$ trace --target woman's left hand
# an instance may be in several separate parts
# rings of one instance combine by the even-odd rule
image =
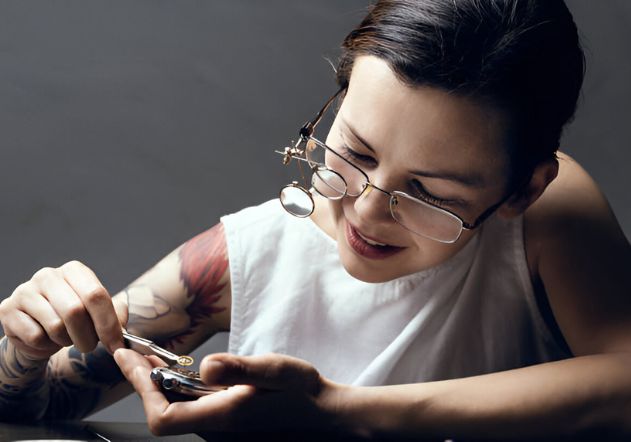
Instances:
[[[337,396],[340,386],[322,377],[312,365],[300,359],[278,354],[270,354],[258,356],[237,356],[225,353],[206,356],[200,364],[200,373],[203,381],[210,385],[231,385],[225,390],[201,397],[195,400],[171,403],[149,377],[153,367],[166,365],[156,356],[147,357],[129,349],[119,349],[114,353],[115,360],[142,400],[150,431],[156,435],[211,432],[216,431],[239,431],[297,429],[316,429],[320,431],[339,429],[336,423],[334,406],[338,403]]]

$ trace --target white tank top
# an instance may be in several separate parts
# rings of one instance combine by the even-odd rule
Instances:
[[[228,248],[232,293],[231,329],[229,339],[229,351],[243,356],[274,352],[290,355],[309,361],[326,377],[337,382],[356,385],[382,385],[420,382],[462,377],[504,370],[564,358],[570,356],[563,343],[556,340],[540,314],[529,275],[524,249],[521,217],[508,221],[493,216],[485,222],[476,236],[454,256],[438,266],[384,283],[366,283],[353,278],[343,268],[338,255],[336,243],[309,219],[295,218],[284,211],[277,199],[222,217]]]

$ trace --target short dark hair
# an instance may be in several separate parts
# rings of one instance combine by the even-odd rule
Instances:
[[[342,88],[348,86],[354,59],[359,55],[373,55],[385,60],[401,81],[412,86],[430,86],[485,101],[508,113],[510,120],[510,154],[513,177],[529,177],[536,165],[556,154],[563,128],[574,116],[585,70],[585,62],[576,27],[570,12],[562,0],[380,0],[370,8],[368,15],[344,40],[337,71],[337,81]]]

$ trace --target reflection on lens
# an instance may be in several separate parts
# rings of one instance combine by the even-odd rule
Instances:
[[[343,178],[335,172],[326,168],[322,167],[317,169],[312,177],[312,186],[323,196],[330,199],[338,199],[345,195],[346,189],[346,184]]]
[[[293,215],[301,218],[308,217],[313,212],[314,204],[311,196],[307,190],[294,184],[283,187],[280,193],[280,202],[287,211]]]
[[[324,164],[325,156],[325,149],[318,145],[315,140],[311,138],[307,142],[305,148],[305,153],[306,157],[310,164],[310,165],[315,166],[320,164]]]
[[[459,238],[462,231],[462,221],[454,215],[421,201],[412,198],[400,192],[395,191],[397,202],[390,206],[392,215],[399,223],[409,230],[413,232],[437,241],[447,243],[453,243]]]

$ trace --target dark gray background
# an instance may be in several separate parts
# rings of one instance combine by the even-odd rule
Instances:
[[[217,222],[221,215],[271,198],[289,178],[272,149],[285,145],[335,89],[332,70],[324,57],[335,59],[341,39],[361,18],[368,0],[269,1],[172,1],[0,0],[0,221],[0,299],[10,295],[13,289],[43,266],[57,266],[76,258],[93,268],[110,291],[116,292],[180,243]],[[630,164],[631,99],[631,1],[569,0],[587,50],[588,72],[580,109],[562,144],[564,150],[577,158],[602,186],[628,238],[631,233],[630,179],[627,169]],[[94,416],[104,420],[140,421],[145,417],[135,396]],[[195,355],[225,348],[225,334],[204,345]]]

